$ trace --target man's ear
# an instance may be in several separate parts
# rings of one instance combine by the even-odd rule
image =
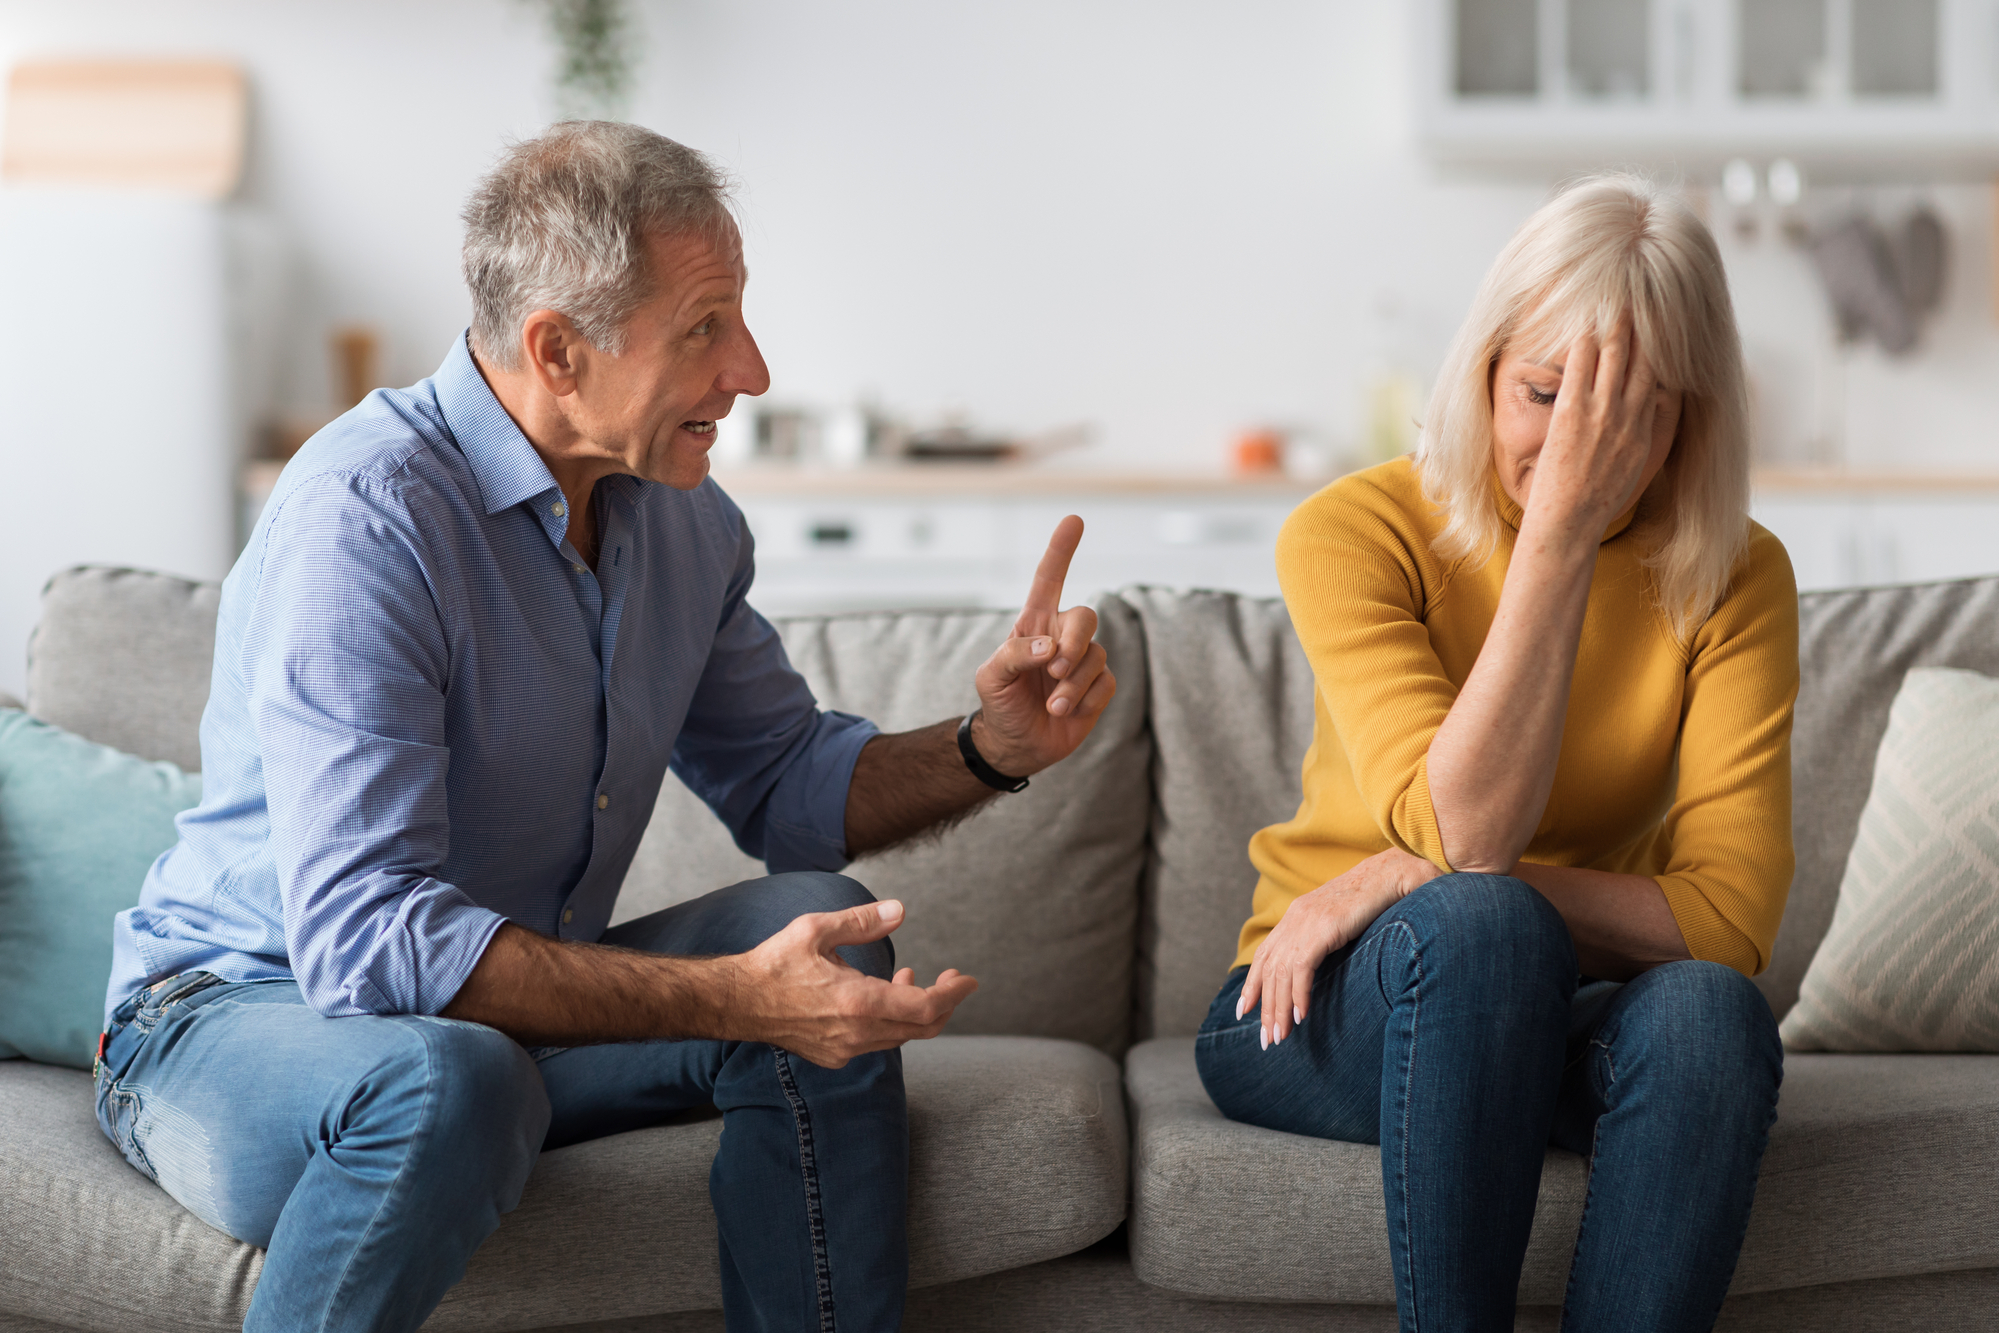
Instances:
[[[532,312],[524,319],[521,336],[524,367],[550,396],[563,397],[574,393],[578,386],[579,354],[587,354],[582,337],[568,318],[556,311],[544,309]]]

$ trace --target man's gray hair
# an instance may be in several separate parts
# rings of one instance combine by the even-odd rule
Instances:
[[[464,209],[463,273],[473,302],[472,347],[482,359],[505,371],[519,368],[522,320],[535,309],[552,309],[568,317],[591,345],[615,356],[623,350],[627,320],[654,293],[644,240],[648,233],[700,232],[719,236],[731,225],[729,182],[703,155],[640,126],[606,121],[573,121],[555,125],[539,137],[509,146],[496,167],[481,180]]]

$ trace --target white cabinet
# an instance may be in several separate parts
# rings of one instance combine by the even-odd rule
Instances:
[[[1055,525],[1067,514],[1081,514],[1087,528],[1066,583],[1065,602],[1079,602],[1100,591],[1140,582],[1278,595],[1273,550],[1280,525],[1310,487],[1191,482],[1163,485],[1156,479],[976,478],[890,477],[871,493],[866,477],[826,479],[816,494],[810,477],[718,477],[741,507],[757,542],[756,605],[771,614],[922,607],[1019,606]]]
[[[1018,605],[1057,521],[1068,512],[1083,515],[1087,529],[1067,583],[1068,602],[1132,583],[1214,588],[1275,597],[1274,542],[1283,521],[1312,488],[1223,482],[1162,484],[1156,478],[1096,479],[1067,483],[1058,475],[997,475],[988,479],[906,478],[838,477],[815,488],[808,478],[720,477],[743,508],[758,542],[757,605],[774,614],[839,610]],[[1776,473],[1758,488],[1752,513],[1786,544],[1802,590],[1959,578],[1999,573],[1999,484],[1919,485],[1905,478],[1790,479]]]
[[[767,612],[982,606],[1004,563],[1003,515],[989,502],[948,497],[890,498],[845,496],[737,495],[757,544],[757,577],[752,601]]]
[[[1424,146],[1439,161],[1561,172],[1634,161],[1706,174],[1731,158],[1792,158],[1821,180],[1986,175],[1999,163],[1999,0],[1420,0],[1415,46],[1417,95]]]
[[[1056,523],[1067,513],[1081,514],[1087,529],[1066,581],[1065,605],[1134,583],[1279,595],[1274,566],[1275,537],[1287,516],[1314,489],[1307,485],[1002,473],[961,477],[906,472],[820,474],[774,471],[717,475],[744,512],[758,545],[754,604],[771,615],[912,608],[1018,607]],[[1803,590],[1957,578],[1999,573],[1999,481],[1923,488],[1905,478],[1849,479],[1836,484],[1775,474],[1776,482],[1760,485],[1751,513],[1784,542]],[[246,521],[252,523],[278,467],[263,463],[246,474]]]
[[[1911,492],[1884,490],[1824,493],[1769,491],[1759,494],[1752,515],[1785,543],[1802,590],[1939,580],[1999,573],[1999,489]]]

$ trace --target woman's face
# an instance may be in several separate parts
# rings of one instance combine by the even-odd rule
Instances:
[[[1504,492],[1524,510],[1528,504],[1539,454],[1547,438],[1556,398],[1563,380],[1562,353],[1557,353],[1552,364],[1537,362],[1510,348],[1497,360],[1491,376],[1494,464]],[[1682,406],[1681,391],[1661,385],[1654,390],[1655,411],[1651,452],[1633,497],[1644,493],[1663,467],[1676,437]]]

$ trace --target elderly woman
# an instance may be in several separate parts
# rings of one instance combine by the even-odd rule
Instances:
[[[1767,964],[1791,876],[1789,737],[1798,670],[1795,583],[1782,545],[1749,520],[1744,375],[1723,268],[1711,235],[1686,208],[1635,177],[1600,177],[1571,188],[1532,216],[1493,266],[1442,370],[1417,454],[1341,479],[1301,506],[1285,526],[1276,556],[1288,606],[1317,680],[1316,725],[1296,817],[1258,833],[1249,852],[1261,875],[1236,962],[1197,1040],[1204,1085],[1230,1118],[1284,1131],[1380,1145],[1398,1307],[1405,1331],[1509,1329],[1546,1145],[1586,1155],[1590,1187],[1565,1302],[1565,1330],[1704,1330],[1714,1322],[1737,1260],[1782,1073],[1772,1013],[1748,978]]]

